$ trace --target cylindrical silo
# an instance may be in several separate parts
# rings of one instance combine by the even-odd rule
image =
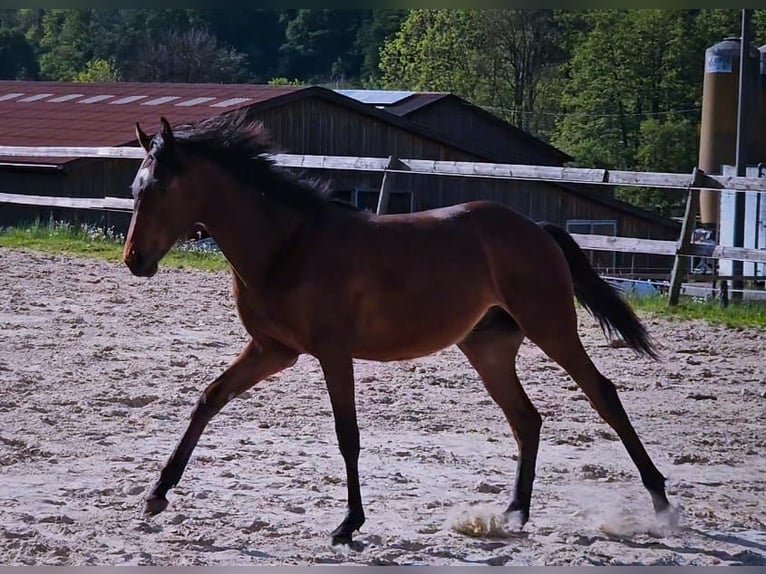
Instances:
[[[754,159],[756,163],[766,163],[766,44],[759,48],[760,64],[760,72],[758,85],[759,95],[758,99],[759,103],[759,120],[756,128],[758,140],[757,151],[757,155]]]
[[[708,48],[705,53],[705,64],[703,86],[702,113],[698,167],[708,174],[721,174],[721,165],[734,165],[736,160],[737,119],[739,73],[740,37],[727,37],[722,41]],[[719,192],[704,190],[700,194],[700,206],[701,222],[704,227],[715,229],[718,218],[719,202]]]

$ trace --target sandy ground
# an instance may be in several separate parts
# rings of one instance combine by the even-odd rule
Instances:
[[[133,278],[122,265],[29,252],[0,250],[0,564],[136,565],[297,564],[561,565],[565,564],[766,565],[766,383],[764,379],[765,333],[754,330],[734,330],[697,323],[648,319],[649,328],[663,347],[663,362],[654,363],[607,344],[589,316],[582,315],[582,337],[599,367],[615,381],[638,432],[668,481],[669,495],[682,514],[680,526],[671,529],[653,516],[650,500],[620,442],[562,371],[531,344],[523,345],[518,366],[527,391],[545,419],[531,519],[523,531],[496,538],[470,538],[452,528],[461,516],[489,516],[506,506],[514,479],[516,446],[500,410],[490,401],[477,377],[455,348],[417,361],[386,364],[356,363],[362,453],[360,463],[367,518],[354,549],[330,547],[328,534],[341,519],[345,504],[344,467],[336,445],[330,409],[317,361],[309,357],[228,405],[208,427],[179,486],[170,492],[168,511],[150,520],[142,517],[143,497],[182,433],[200,390],[229,363],[247,341],[229,296],[229,275],[165,269],[151,280]]]

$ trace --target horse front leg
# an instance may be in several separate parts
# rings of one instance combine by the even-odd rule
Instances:
[[[277,344],[260,344],[252,341],[225,372],[208,386],[201,395],[193,412],[187,429],[160,473],[160,477],[145,500],[145,515],[155,515],[165,510],[168,504],[166,493],[178,483],[197,443],[207,424],[231,399],[239,395],[263,379],[292,365],[297,361],[298,354]]]
[[[340,525],[332,533],[332,544],[351,544],[353,532],[361,527],[365,521],[359,481],[358,464],[360,449],[359,433],[355,405],[353,362],[351,356],[341,357],[318,358],[324,374],[333,412],[337,437],[340,451],[345,463],[347,480],[347,513]]]

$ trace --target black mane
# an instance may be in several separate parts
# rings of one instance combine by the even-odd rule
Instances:
[[[267,131],[261,122],[249,119],[245,113],[239,112],[206,119],[194,124],[181,125],[173,130],[175,142],[189,152],[205,157],[215,162],[238,179],[254,192],[259,192],[272,199],[301,210],[315,211],[325,205],[330,204],[361,212],[351,204],[332,197],[330,184],[315,178],[309,179],[299,177],[276,166],[270,155],[276,151]],[[160,162],[168,147],[160,134],[156,135],[151,150]]]

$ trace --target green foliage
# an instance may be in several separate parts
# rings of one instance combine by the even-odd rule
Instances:
[[[132,75],[134,81],[155,82],[198,82],[231,83],[246,81],[246,66],[247,56],[234,50],[220,46],[216,37],[203,29],[191,29],[182,33],[168,33],[156,41],[150,40],[145,43],[137,57],[138,64]]]
[[[7,28],[0,28],[0,79],[11,80],[31,80],[36,79],[39,73],[39,66],[36,59],[34,48],[21,31]]]
[[[524,129],[535,131],[544,137],[545,120],[536,118],[534,113],[539,102],[551,102],[550,94],[556,93],[555,66],[566,54],[561,48],[562,32],[553,10],[431,10],[412,10],[396,35],[384,44],[381,54],[382,85],[392,88],[452,92],[489,109]]]
[[[44,14],[42,20],[42,36],[40,40],[40,70],[45,79],[69,81],[73,80],[78,71],[84,69],[88,61],[92,56],[92,48],[90,40],[92,35],[90,10],[51,9]]]
[[[299,86],[303,85],[301,81],[297,79],[292,79],[292,80],[282,76],[278,76],[280,77],[275,77],[268,80],[267,84],[274,86]]]
[[[671,116],[664,119],[651,117],[640,122],[635,163],[636,169],[643,171],[672,172],[691,172],[695,165],[699,136],[697,125],[688,118]],[[682,216],[684,209],[685,195],[672,190],[665,190],[653,188],[619,188],[616,193],[617,197],[636,205],[647,206],[665,216]]]
[[[99,58],[87,61],[84,69],[76,73],[73,79],[74,82],[115,82],[120,80],[121,76],[120,71],[116,68],[112,62]]]
[[[424,9],[412,10],[393,39],[384,45],[380,53],[381,81],[386,88],[428,91],[450,91],[476,102],[485,88],[482,78],[486,73],[477,73],[480,62],[481,40],[478,30],[479,13],[475,10],[451,10]]]
[[[408,11],[403,9],[373,9],[370,17],[363,22],[356,39],[355,46],[359,52],[362,59],[360,71],[361,81],[364,85],[373,88],[378,87],[381,73],[380,64],[380,55],[381,47],[395,35],[399,30],[403,21],[407,17]]]
[[[288,22],[285,33],[285,42],[280,49],[280,53],[288,60],[284,70],[284,76],[299,76],[307,79],[309,83],[333,82],[337,84],[346,83],[348,79],[357,74],[362,60],[355,46],[355,41],[364,21],[370,14],[370,10],[330,9],[299,9]]]

